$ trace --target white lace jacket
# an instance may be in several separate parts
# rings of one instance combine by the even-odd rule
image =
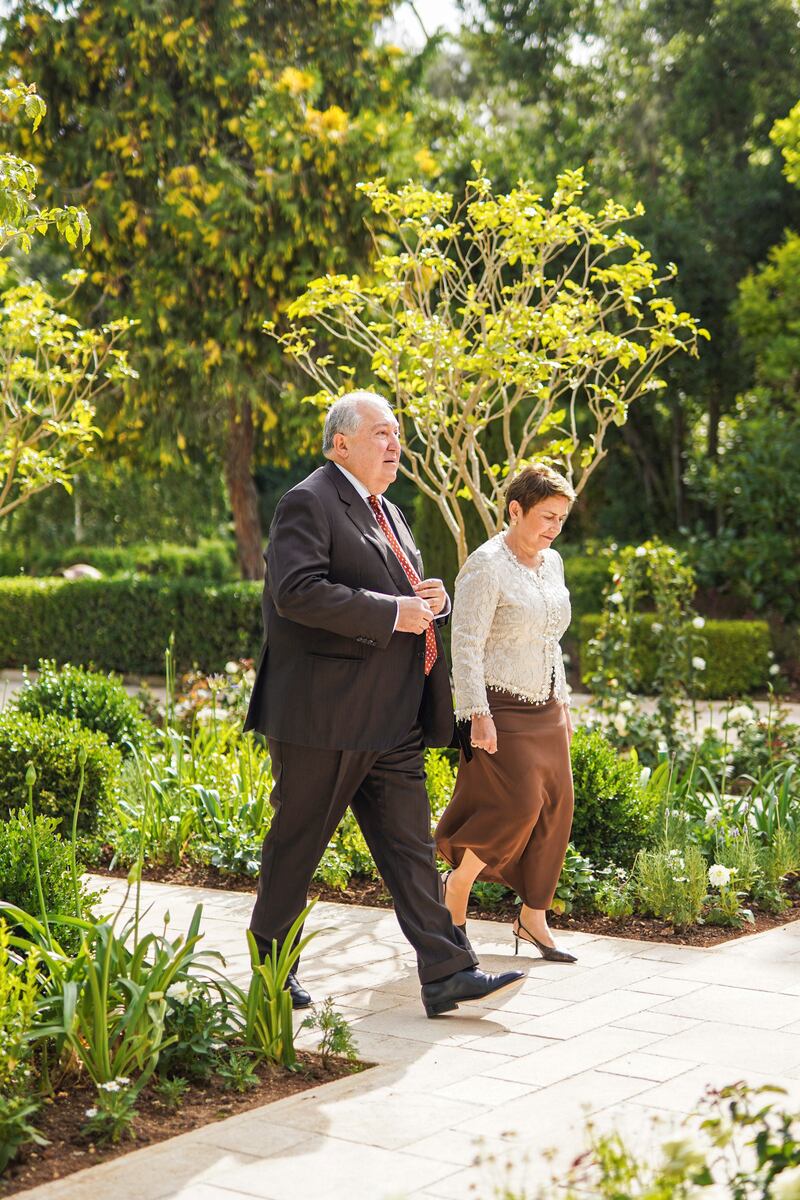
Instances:
[[[495,536],[470,555],[456,579],[452,623],[452,652],[456,718],[463,721],[474,715],[490,715],[486,688],[490,686],[532,703],[543,703],[550,697],[552,680],[554,698],[568,704],[569,700],[559,639],[570,624],[571,611],[561,557],[552,547],[543,551],[541,565],[535,570],[522,564],[507,547],[503,533]]]

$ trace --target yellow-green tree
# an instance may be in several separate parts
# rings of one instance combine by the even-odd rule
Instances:
[[[130,373],[125,354],[117,345],[129,322],[122,318],[96,329],[84,329],[65,309],[84,273],[72,270],[63,277],[71,293],[59,301],[39,282],[20,278],[35,239],[54,229],[70,246],[87,246],[91,229],[85,212],[73,206],[41,208],[36,203],[38,172],[31,162],[7,152],[0,154],[0,251],[7,255],[0,259],[0,519],[37,493],[57,482],[69,490],[76,469],[93,448],[98,431],[94,424],[95,406],[101,394]],[[47,109],[34,87],[19,84],[0,91],[0,115],[6,124],[24,119],[34,134]],[[7,254],[13,250],[18,257],[13,264]]]
[[[140,378],[128,391],[128,409],[113,425],[118,444],[131,453],[180,456],[189,447],[202,447],[224,465],[243,573],[254,578],[262,572],[261,533],[251,467],[259,436],[268,438],[275,453],[290,440],[301,448],[309,419],[286,401],[285,370],[275,349],[259,332],[265,313],[276,315],[321,270],[350,268],[368,249],[354,183],[382,171],[404,121],[397,108],[399,82],[392,48],[376,46],[372,32],[391,0],[189,0],[144,4],[137,0],[19,0],[8,5],[1,56],[5,66],[29,75],[53,101],[34,153],[47,179],[58,177],[88,209],[95,232],[86,254],[89,277],[84,303],[108,317],[128,312],[138,320],[131,356]]]
[[[476,163],[478,177],[468,182],[466,196],[456,208],[453,195],[411,184],[392,192],[382,180],[362,186],[392,243],[377,258],[369,276],[328,274],[313,281],[288,310],[289,328],[266,327],[321,388],[320,403],[350,385],[352,367],[338,363],[331,347],[362,355],[365,366],[398,404],[405,444],[404,471],[437,506],[456,543],[460,564],[470,550],[466,511],[474,509],[487,536],[503,528],[506,490],[516,469],[535,458],[563,466],[579,494],[606,452],[604,438],[610,424],[623,425],[633,402],[663,386],[657,370],[675,351],[697,354],[698,337],[706,333],[690,315],[677,309],[663,288],[675,275],[671,266],[663,274],[627,227],[637,213],[609,200],[595,213],[584,204],[585,182],[581,171],[564,172],[549,202],[523,181],[507,194],[496,194]]]

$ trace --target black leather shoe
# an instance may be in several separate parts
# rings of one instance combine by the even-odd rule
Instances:
[[[426,1014],[430,1018],[458,1008],[459,1003],[468,1003],[482,1000],[491,995],[495,995],[512,990],[519,986],[524,978],[524,973],[519,971],[511,971],[496,975],[487,974],[476,967],[460,971],[443,979],[421,985],[421,995]]]
[[[293,973],[288,974],[286,990],[288,990],[291,996],[293,1009],[301,1009],[310,1006],[312,1001],[309,992],[302,987]]]

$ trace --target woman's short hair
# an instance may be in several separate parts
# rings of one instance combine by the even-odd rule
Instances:
[[[523,514],[540,502],[555,495],[562,495],[568,498],[571,504],[575,501],[576,495],[568,480],[548,465],[525,467],[514,477],[507,491],[505,499],[507,513],[512,500],[520,504]]]
[[[351,435],[356,432],[362,418],[361,407],[363,401],[372,401],[383,405],[391,412],[390,404],[382,395],[366,390],[355,390],[340,397],[331,405],[327,412],[324,424],[322,450],[324,454],[329,454],[333,449],[333,440],[336,433]]]

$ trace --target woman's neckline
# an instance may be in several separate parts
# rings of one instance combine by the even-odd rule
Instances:
[[[544,565],[545,561],[545,554],[544,550],[539,552],[539,563],[535,566],[529,566],[520,559],[509,545],[507,539],[507,531],[503,531],[499,535],[504,549],[506,553],[517,567],[531,575],[535,575],[539,573]]]

